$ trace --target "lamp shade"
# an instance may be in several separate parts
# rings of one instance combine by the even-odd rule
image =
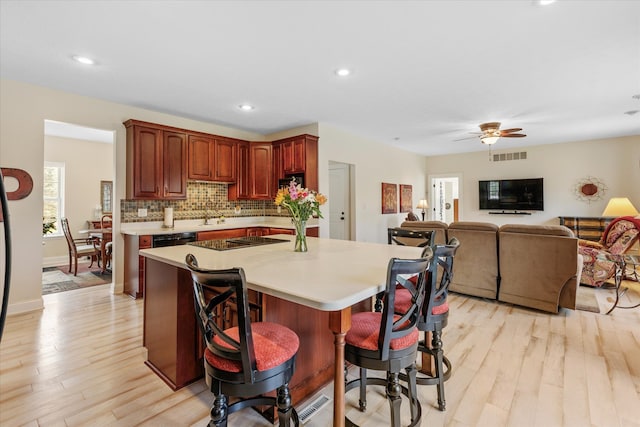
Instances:
[[[629,216],[633,216],[638,215],[638,211],[633,205],[628,198],[624,197],[619,198],[611,198],[608,203],[602,215],[604,217],[612,217]]]
[[[425,199],[421,199],[418,204],[417,207],[417,208],[424,209],[428,208],[428,205],[426,200]]]

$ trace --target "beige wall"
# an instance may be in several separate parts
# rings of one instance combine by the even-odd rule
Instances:
[[[518,147],[517,142],[503,141],[498,144],[510,145],[508,150],[493,150],[494,153],[521,151],[527,151],[527,160],[493,162],[489,160],[488,151],[446,156],[429,157],[426,162],[428,174],[455,174],[460,173],[463,177],[461,196],[461,220],[490,222],[500,225],[507,223],[532,224],[559,224],[558,216],[600,216],[610,197],[628,196],[636,208],[640,209],[640,160],[640,135],[636,136],[601,140],[575,142],[527,147]],[[534,213],[530,216],[520,215],[492,215],[478,209],[478,181],[490,179],[521,178],[537,178],[544,177],[544,211]],[[589,176],[593,176],[604,182],[607,188],[602,199],[590,203],[578,200],[574,193],[577,182]]]
[[[545,177],[545,212],[526,219],[539,223],[552,221],[556,215],[598,215],[605,202],[590,206],[573,198],[571,186],[577,179],[590,175],[603,179],[609,188],[609,194],[624,193],[630,197],[636,206],[640,208],[640,195],[633,183],[640,182],[640,146],[639,137],[528,148],[530,159],[525,162],[489,163],[486,152],[427,158],[359,137],[325,124],[317,124],[317,133],[320,138],[319,151],[319,191],[326,193],[329,187],[328,168],[329,160],[355,165],[356,195],[356,240],[386,242],[386,227],[398,225],[407,214],[381,215],[381,182],[413,185],[414,203],[426,193],[428,174],[463,173],[465,198],[463,218],[469,220],[493,220],[477,211],[477,180],[487,178],[512,178],[538,175]],[[114,206],[118,206],[124,193],[125,171],[125,129],[122,123],[131,118],[252,141],[269,140],[265,136],[72,94],[7,80],[0,80],[0,166],[24,169],[32,175],[35,186],[33,193],[24,200],[9,202],[13,245],[12,287],[9,302],[9,314],[42,308],[41,273],[42,239],[40,226],[42,219],[42,169],[44,158],[44,119],[54,120],[116,132],[113,155],[115,166],[114,185],[115,193]],[[122,238],[117,232],[114,236],[114,292],[122,292],[123,264]],[[322,237],[328,236],[328,214],[321,222]],[[119,212],[116,208],[114,215],[116,231],[119,224]],[[316,125],[302,127],[313,134]],[[282,137],[289,136],[289,132],[281,132]],[[5,261],[1,253],[0,264]]]
[[[51,136],[44,136],[44,161],[60,162],[65,164],[65,199],[64,214],[69,220],[70,228],[73,232],[74,237],[84,237],[76,232],[87,227],[87,220],[94,219],[94,208],[100,204],[100,180],[112,181],[114,176],[113,145],[111,144]],[[68,251],[65,239],[61,236],[55,237],[45,237],[43,252],[44,261],[43,265],[59,265],[60,261],[66,263],[68,259]]]
[[[43,250],[40,224],[42,220],[42,188],[44,153],[44,120],[52,120],[111,131],[115,131],[114,157],[115,161],[114,190],[114,206],[118,206],[124,193],[125,177],[125,150],[126,132],[122,123],[130,118],[252,141],[264,140],[265,136],[230,128],[191,120],[147,110],[99,100],[14,81],[2,79],[0,85],[0,166],[24,169],[33,177],[34,191],[24,200],[8,202],[12,233],[12,275],[8,314],[42,308],[41,285],[41,261]],[[123,263],[122,238],[117,232],[114,236],[114,292],[123,292]],[[117,209],[113,214],[116,231],[119,224],[119,213]],[[4,276],[4,253],[0,253],[0,265]],[[7,189],[11,189],[9,181]]]

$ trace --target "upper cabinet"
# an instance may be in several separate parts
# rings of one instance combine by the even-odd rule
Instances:
[[[272,147],[271,143],[257,142],[242,142],[238,144],[238,174],[236,183],[228,186],[228,200],[235,200],[243,199],[256,200],[266,200],[272,198],[272,187],[271,183],[273,178],[272,165]]]
[[[221,182],[236,182],[236,166],[237,148],[238,142],[234,140],[226,138],[201,134],[188,134],[188,179]]]
[[[127,161],[126,197],[130,199],[186,199],[186,177],[187,135],[179,129],[171,128],[134,120],[129,120],[124,123],[127,130],[127,145],[126,149]]]
[[[318,190],[318,137],[311,135],[306,134],[284,139],[273,142],[274,150],[277,145],[279,148],[279,159],[274,159],[273,167],[277,170],[278,179],[284,178],[288,175],[299,174],[304,174],[304,186],[313,190]]]

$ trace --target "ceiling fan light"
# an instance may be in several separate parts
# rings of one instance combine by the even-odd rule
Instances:
[[[484,144],[488,145],[492,145],[496,143],[499,139],[499,137],[495,136],[485,136],[481,138],[481,142]]]

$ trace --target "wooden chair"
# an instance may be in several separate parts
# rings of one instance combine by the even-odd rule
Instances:
[[[414,230],[403,228],[388,228],[388,244],[392,244],[421,247],[426,247],[431,245],[431,242],[434,231],[432,230]]]
[[[425,293],[427,269],[431,259],[431,248],[425,248],[422,258],[413,260],[392,258],[388,265],[386,289],[382,295],[383,307],[382,312],[367,312],[357,313],[352,316],[352,325],[345,338],[345,361],[360,367],[360,377],[345,384],[345,392],[359,386],[360,393],[359,406],[361,411],[366,411],[366,386],[370,384],[386,386],[386,394],[391,410],[391,426],[400,427],[400,410],[402,394],[406,395],[410,401],[411,426],[419,425],[421,420],[421,407],[417,397],[416,382],[416,368],[415,364],[419,335],[416,325],[420,317],[420,311]],[[402,313],[394,313],[395,299],[398,288],[411,295],[412,301]],[[387,371],[386,378],[367,378],[367,369]],[[406,389],[399,383],[399,374],[402,369],[406,370],[409,385]],[[348,425],[354,425],[352,421],[346,419]]]
[[[96,245],[94,239],[90,238],[73,238],[69,226],[67,218],[63,217],[61,221],[62,228],[68,245],[69,255],[69,272],[72,272],[72,264],[73,266],[73,272],[75,277],[77,275],[78,263],[78,258],[86,256],[90,257],[91,261],[89,268],[91,268],[94,261],[99,262],[100,250]]]
[[[288,384],[294,372],[296,355],[299,347],[299,338],[291,329],[278,324],[267,322],[251,322],[245,275],[242,268],[219,270],[207,270],[199,267],[195,255],[187,254],[186,263],[192,274],[196,316],[206,345],[204,352],[205,380],[215,397],[211,410],[210,427],[227,426],[227,416],[246,407],[263,405],[277,407],[279,426],[288,427],[293,420],[295,427],[299,425],[298,415],[291,402]],[[223,330],[226,315],[231,317],[236,326]],[[260,396],[277,389],[277,397]],[[229,405],[227,396],[239,398]]]
[[[101,248],[104,244],[104,251],[102,251],[104,255],[103,264],[103,271],[110,267],[113,249],[113,243],[110,236],[105,242],[100,242]],[[102,229],[112,229],[112,224],[113,220],[112,218],[112,214],[105,214],[101,216],[100,227]],[[102,238],[104,240],[104,234]]]

